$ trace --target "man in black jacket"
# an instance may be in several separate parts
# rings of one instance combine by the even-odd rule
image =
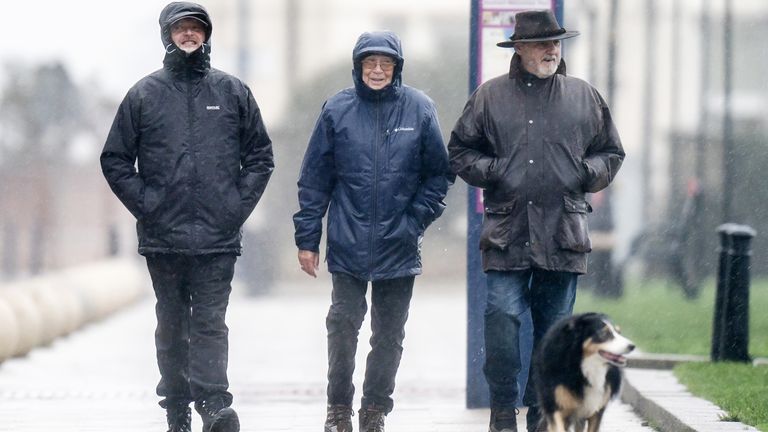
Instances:
[[[233,408],[227,377],[228,330],[225,319],[236,258],[241,252],[241,227],[260,199],[274,168],[271,143],[264,126],[259,109],[249,88],[237,78],[210,67],[210,40],[212,25],[208,12],[199,4],[173,1],[160,14],[161,38],[166,50],[163,68],[142,79],[131,88],[119,108],[101,155],[102,170],[113,192],[136,218],[140,254],[146,257],[156,296],[157,327],[155,337],[158,364],[161,376],[156,393],[164,399],[159,403],[167,412],[169,432],[191,431],[191,401],[203,419],[203,432],[239,431],[239,420]]]
[[[550,11],[518,12],[513,37],[497,45],[515,49],[509,73],[486,82],[472,95],[454,129],[448,146],[452,169],[469,184],[484,189],[484,218],[480,241],[488,292],[485,316],[485,335],[486,361],[484,370],[491,394],[491,432],[517,432],[515,408],[519,391],[517,377],[521,367],[519,347],[520,316],[530,309],[534,328],[534,349],[553,322],[571,314],[575,298],[577,275],[586,272],[586,255],[591,249],[587,228],[587,215],[591,208],[585,199],[585,193],[598,191],[608,186],[618,171],[624,158],[624,152],[606,103],[594,88],[585,82],[565,75],[565,63],[561,61],[560,40],[578,35],[561,28]],[[527,424],[529,432],[541,427],[533,387],[528,384],[522,401],[529,406]]]

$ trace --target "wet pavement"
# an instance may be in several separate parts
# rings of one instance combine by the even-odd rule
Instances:
[[[166,431],[164,413],[158,406],[154,390],[158,377],[154,354],[153,335],[155,322],[152,297],[149,290],[142,300],[107,319],[90,325],[46,347],[37,348],[25,357],[10,359],[0,365],[0,431],[28,432],[35,431],[85,431],[136,432]],[[246,297],[237,286],[227,315],[230,332],[230,388],[235,397],[234,407],[240,415],[243,431],[320,431],[325,417],[326,353],[325,317],[329,303],[330,282],[323,278],[307,284],[283,284],[270,296]],[[417,280],[395,395],[395,409],[387,418],[387,431],[415,432],[438,431],[487,431],[488,409],[465,409],[466,300],[460,282],[422,284]],[[639,418],[629,405],[614,400],[607,411],[602,430],[619,432],[652,431],[645,421]],[[367,319],[360,336],[355,384],[360,390],[369,333]],[[193,430],[200,431],[201,421],[194,415]]]

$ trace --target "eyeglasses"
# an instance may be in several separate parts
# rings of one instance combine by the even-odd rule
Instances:
[[[384,71],[388,72],[394,69],[396,62],[391,59],[386,58],[384,59],[367,58],[362,60],[362,64],[364,68],[369,69],[375,69],[377,65]]]

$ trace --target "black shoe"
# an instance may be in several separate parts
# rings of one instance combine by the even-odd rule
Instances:
[[[547,426],[545,421],[541,417],[541,413],[538,406],[529,406],[526,416],[526,423],[528,432],[547,432]]]
[[[202,432],[239,432],[240,428],[239,419],[235,410],[230,407],[223,407],[204,401],[196,405],[196,409],[200,414],[203,421]]]
[[[324,427],[324,432],[351,432],[353,431],[351,418],[354,412],[351,407],[344,405],[329,405],[327,409],[327,416]]]
[[[516,408],[492,408],[489,428],[489,432],[518,432],[516,418],[518,411]]]
[[[187,406],[182,406],[180,407],[168,408],[166,412],[168,427],[168,432],[191,432],[191,409]]]
[[[359,411],[359,418],[360,432],[384,432],[384,422],[386,414],[381,407],[373,406],[362,408]]]

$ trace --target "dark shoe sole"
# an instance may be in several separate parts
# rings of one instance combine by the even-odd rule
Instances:
[[[240,425],[238,416],[233,408],[224,408],[217,414],[217,418],[212,423],[209,429],[210,432],[240,432]]]

